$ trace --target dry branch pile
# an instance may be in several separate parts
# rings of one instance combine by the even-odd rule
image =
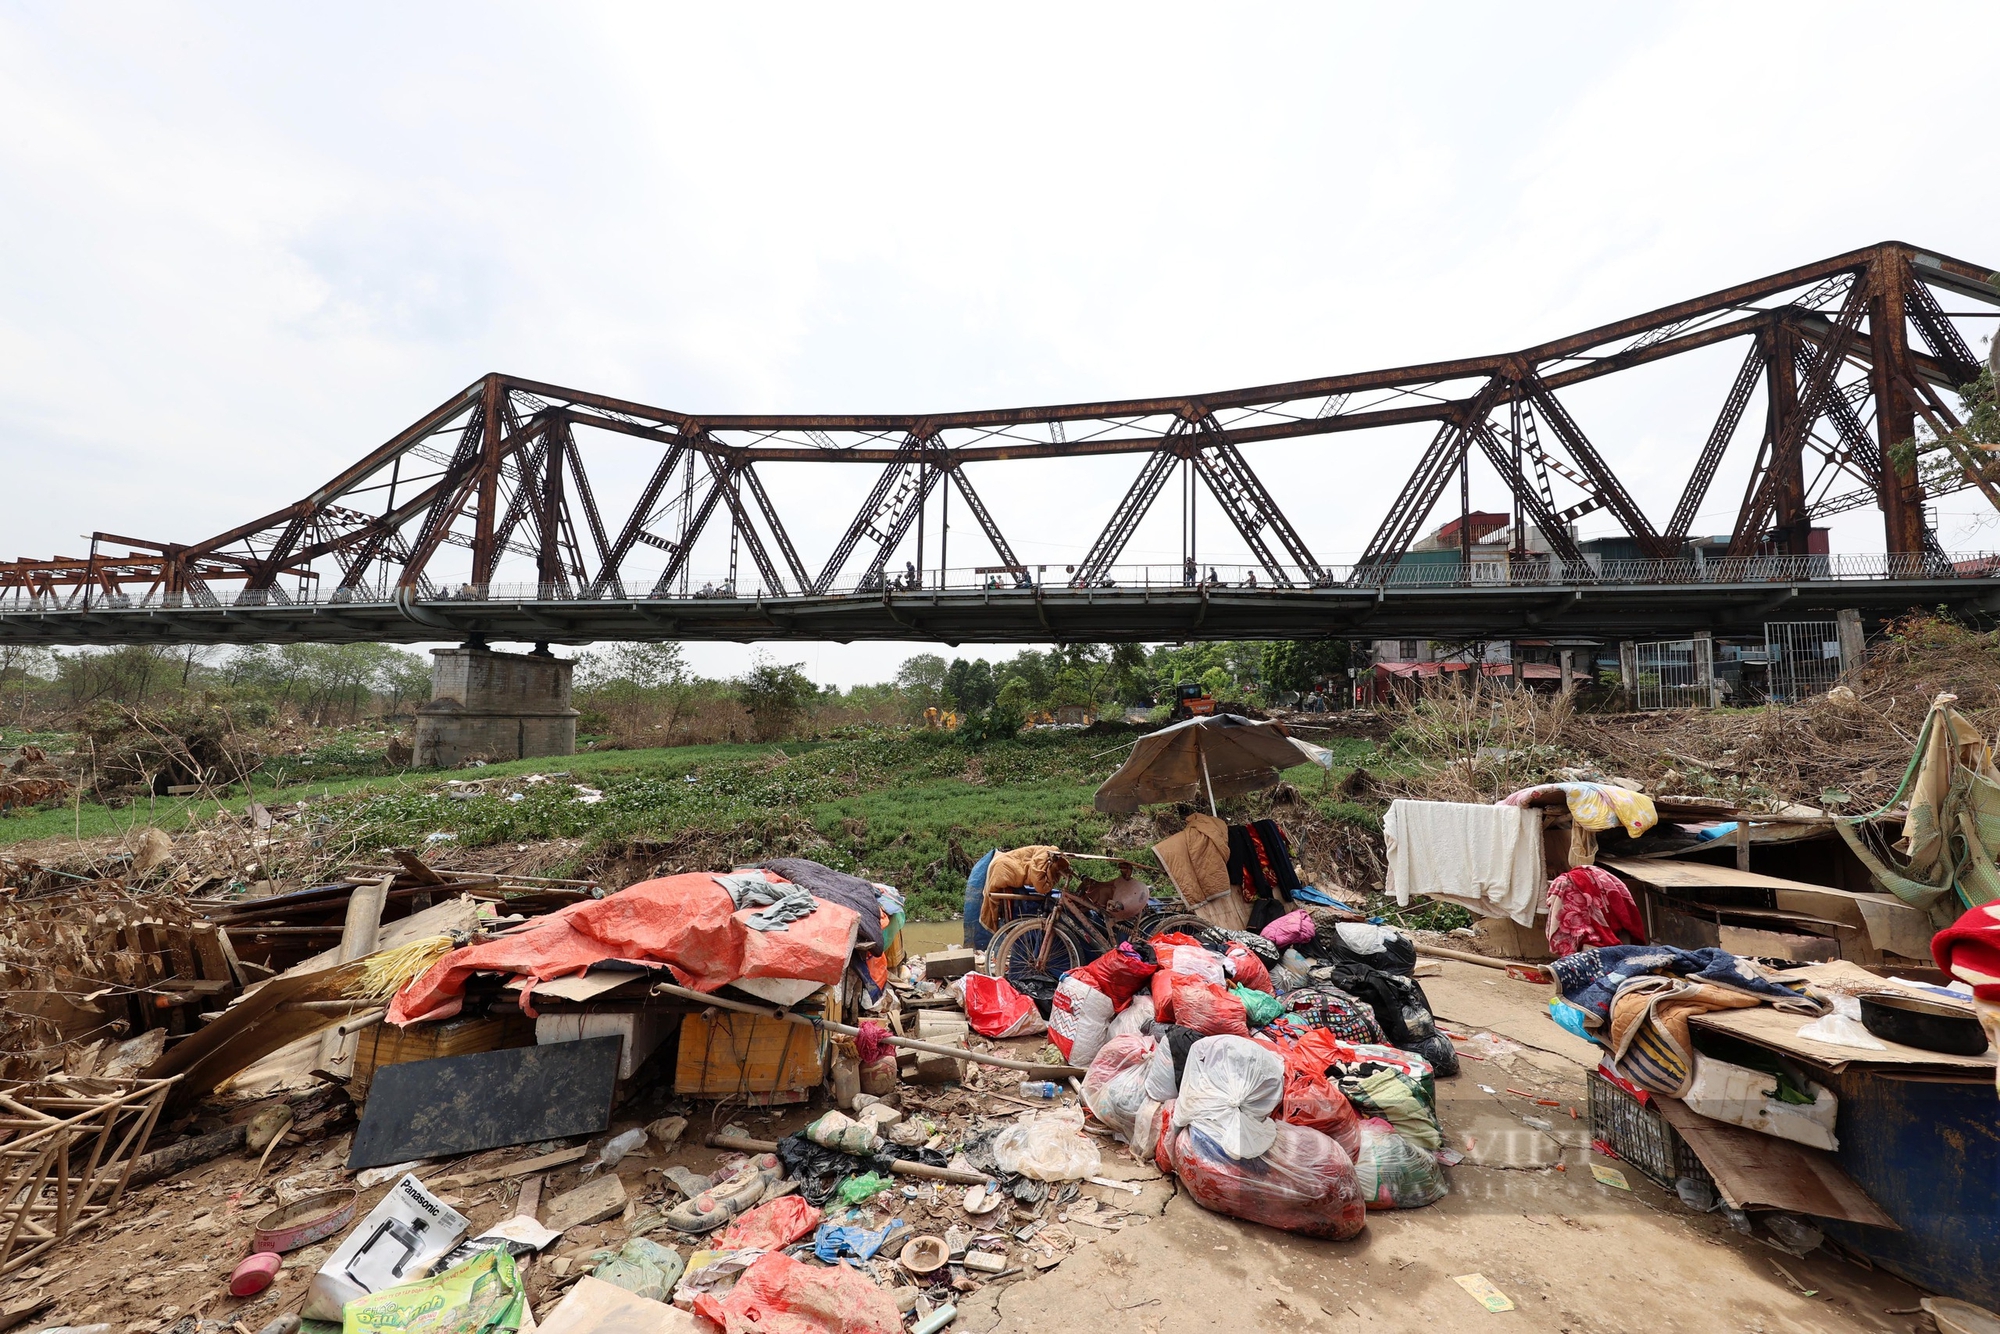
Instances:
[[[1637,780],[1656,793],[1716,796],[1754,807],[1793,801],[1851,812],[1872,810],[1893,796],[1932,698],[1943,691],[1957,695],[1956,708],[1991,735],[2000,724],[2000,634],[1975,632],[1945,618],[1911,616],[1892,625],[1840,688],[1796,706],[1619,714],[1579,713],[1567,699],[1502,688],[1443,686],[1401,709],[1387,748],[1391,758],[1387,793],[1426,799],[1489,802],[1521,787],[1562,777],[1565,770]]]

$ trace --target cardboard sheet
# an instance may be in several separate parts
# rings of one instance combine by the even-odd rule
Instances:
[[[1752,1009],[1714,1012],[1693,1018],[1693,1025],[1724,1032],[1839,1072],[1851,1065],[1917,1073],[1926,1072],[1992,1079],[1997,1061],[1992,1049],[1977,1057],[1958,1056],[1886,1042],[1883,1050],[1864,1050],[1798,1037],[1798,1029],[1813,1021],[1806,1017],[1781,1012],[1767,1005]],[[1854,996],[1868,990],[1906,990],[1935,999],[1935,994],[1916,987],[1905,987],[1848,961],[1835,960],[1772,974],[1788,982],[1801,982]]]
[[[1899,1230],[1899,1226],[1839,1166],[1829,1153],[1700,1115],[1675,1098],[1655,1095],[1655,1106],[1694,1151],[1714,1178],[1723,1201],[1738,1209],[1769,1208]]]

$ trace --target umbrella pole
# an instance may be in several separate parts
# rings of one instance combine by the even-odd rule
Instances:
[[[1204,782],[1211,808],[1211,814],[1213,818],[1218,815],[1205,753],[1205,749],[1198,747],[1198,753],[1201,759]]]

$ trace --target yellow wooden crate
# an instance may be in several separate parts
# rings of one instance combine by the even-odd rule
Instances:
[[[812,1028],[782,1020],[722,1011],[711,1017],[688,1015],[681,1024],[674,1089],[681,1095],[712,1098],[743,1098],[756,1105],[804,1101],[824,1077],[819,1038]]]
[[[535,1022],[513,1008],[503,1014],[449,1020],[400,1028],[382,1022],[360,1033],[350,1091],[364,1097],[376,1070],[394,1064],[510,1048],[535,1045]]]

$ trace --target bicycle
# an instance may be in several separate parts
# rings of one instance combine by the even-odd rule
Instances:
[[[1113,901],[1111,886],[1118,882],[1084,880],[1074,890],[1055,889],[1051,894],[991,892],[986,896],[1009,905],[1028,903],[1047,905],[1044,913],[1013,917],[995,930],[987,946],[983,973],[1005,979],[1031,996],[1038,989],[1051,989],[1054,979],[1115,949],[1121,940],[1146,940],[1164,932],[1193,930],[1209,925],[1200,917],[1184,910],[1151,911],[1144,904],[1136,911],[1121,911]]]

